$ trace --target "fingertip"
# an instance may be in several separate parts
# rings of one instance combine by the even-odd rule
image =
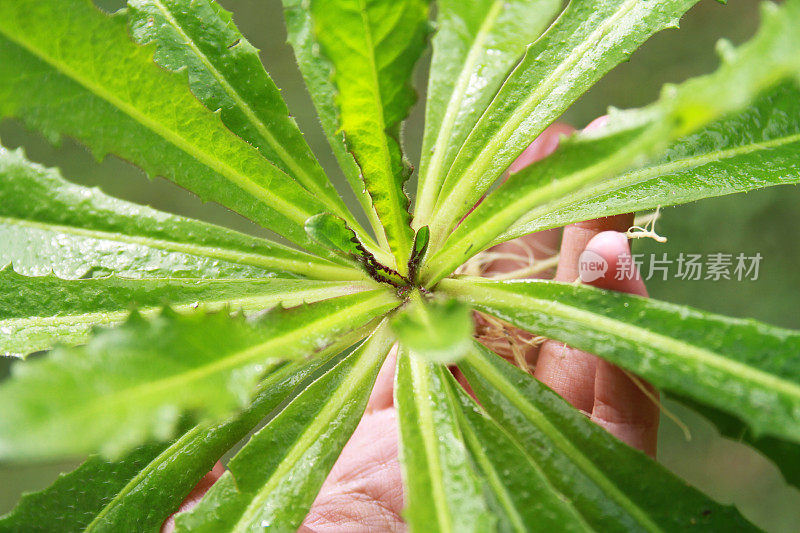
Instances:
[[[581,280],[593,286],[615,291],[646,296],[647,292],[632,256],[628,240],[625,234],[617,231],[604,231],[596,235],[588,242],[580,259],[580,272]]]
[[[584,129],[584,131],[589,131],[599,129],[606,125],[609,119],[608,115],[603,115],[596,118],[589,123]]]
[[[603,231],[592,237],[586,245],[586,250],[592,250],[602,255],[628,253],[629,249],[628,240],[625,234],[618,231],[610,231]]]

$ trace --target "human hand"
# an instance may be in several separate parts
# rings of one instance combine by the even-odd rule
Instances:
[[[548,340],[540,346],[525,346],[525,360],[535,368],[534,376],[554,390],[597,423],[626,443],[655,457],[659,416],[657,392],[648,385],[617,367],[591,354],[574,349],[559,342]],[[553,280],[564,282],[579,281],[579,258],[585,250],[602,256],[608,265],[605,275],[587,283],[596,287],[643,296],[647,296],[646,286],[633,265],[628,271],[619,268],[619,258],[631,255],[628,241],[624,234],[633,224],[633,214],[623,214],[610,217],[582,222],[565,227],[562,234],[557,268]],[[518,271],[530,262],[529,253],[537,260],[547,261],[558,245],[558,231],[549,230],[526,236],[495,247],[493,251],[502,253],[503,258],[488,264],[484,274],[490,276]],[[573,132],[571,128],[562,124],[555,124],[543,132],[510,168],[513,172],[547,156],[556,149],[560,135]],[[607,117],[600,117],[587,126],[586,130],[601,127]]]
[[[398,445],[397,413],[393,403],[393,387],[396,350],[392,350],[380,371],[365,414],[332,470],[299,531],[303,533],[332,532],[406,531],[401,517],[403,498],[401,473],[397,455]],[[655,456],[659,412],[655,402],[656,394],[650,387],[617,367],[588,353],[573,349],[559,342],[547,340],[540,347],[524,343],[526,362],[535,368],[534,375],[597,423],[625,442]],[[582,222],[564,228],[555,280],[571,283],[579,279],[578,260],[583,250],[590,250],[604,258],[609,266],[604,276],[589,283],[600,288],[647,296],[644,283],[635,272],[621,280],[616,279],[618,258],[630,253],[625,232],[633,223],[633,214]],[[558,231],[549,230],[497,246],[493,249],[502,258],[488,262],[482,270],[485,275],[494,276],[519,270],[521,264],[529,263],[531,254],[537,259],[544,259],[558,247]],[[511,168],[517,170],[552,153],[555,149],[560,135],[572,131],[568,127],[556,124],[547,129],[520,157]],[[219,464],[198,486],[181,507],[181,511],[190,508],[223,472]],[[174,528],[171,517],[161,530],[169,532]]]

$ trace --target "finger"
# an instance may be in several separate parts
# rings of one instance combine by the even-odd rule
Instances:
[[[594,379],[596,371],[596,357],[553,341],[547,341],[540,347],[535,376],[552,388],[580,410],[590,413],[594,403]],[[585,246],[594,235],[606,230],[626,230],[632,222],[632,214],[583,222],[567,226],[563,232],[559,263],[554,279],[558,281],[573,282],[578,278],[578,259]],[[607,116],[600,116],[583,129],[587,131],[601,127],[607,122]]]
[[[553,229],[527,235],[492,247],[487,252],[498,256],[482,268],[481,274],[488,277],[498,274],[517,273],[521,276],[533,278],[550,278],[554,275],[551,269],[544,270],[531,274],[524,271],[539,262],[557,254],[560,238],[560,229]],[[534,336],[516,328],[506,325],[499,327],[496,322],[482,322],[478,321],[480,338],[495,352],[508,360],[518,362],[523,361],[527,364],[534,366],[538,358],[539,346],[531,342]],[[575,129],[567,124],[556,123],[545,129],[509,167],[509,172],[516,172],[527,166],[548,156],[557,148],[561,135],[571,134]],[[483,332],[479,329],[485,325]]]
[[[541,259],[554,255],[558,248],[559,230],[547,230],[522,237],[493,247],[489,251],[512,255],[516,255],[520,259],[506,258],[493,261],[486,266],[485,273],[506,273],[511,272],[529,264],[531,257],[535,259]],[[566,124],[556,123],[545,129],[523,152],[509,167],[509,171],[514,173],[548,156],[555,151],[562,135],[566,135],[575,131],[573,127]]]
[[[393,388],[395,371],[397,363],[397,358],[398,348],[396,344],[392,348],[386,358],[379,372],[367,405],[366,412],[369,413],[388,408],[393,406]]]
[[[534,375],[541,381],[546,384],[577,408],[591,414],[594,405],[595,387],[595,378],[597,362],[596,356],[574,349],[556,341],[546,341],[541,347]],[[626,231],[634,221],[632,213],[577,223],[566,227],[563,235],[558,266],[555,277],[556,281],[573,282],[579,278],[578,262],[580,255],[593,237],[604,231]]]
[[[531,164],[544,158],[551,154],[557,148],[561,135],[567,135],[575,131],[575,128],[567,124],[561,123],[554,123],[545,129],[520,155],[509,167],[510,173],[515,173]]]
[[[214,466],[211,471],[204,476],[186,497],[175,512],[166,519],[161,528],[161,533],[172,533],[175,529],[174,518],[176,514],[189,510],[196,506],[199,501],[217,480],[221,477],[225,470],[221,462],[218,461]]]
[[[629,375],[618,367],[604,360],[598,360],[596,366],[594,401],[591,419],[628,444],[654,457],[656,451],[659,411],[656,403],[657,393],[651,386]],[[587,244],[586,251],[603,257],[608,265],[606,273],[592,284],[607,289],[643,296],[647,296],[646,288],[632,260],[628,241],[624,234],[613,232],[605,232],[597,235]]]

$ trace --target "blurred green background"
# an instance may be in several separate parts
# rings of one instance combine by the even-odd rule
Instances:
[[[761,271],[757,281],[649,281],[650,296],[735,316],[752,317],[781,326],[800,328],[800,247],[796,242],[800,225],[800,188],[782,187],[666,209],[656,229],[669,238],[668,243],[638,242],[636,252],[663,254],[674,260],[681,253],[762,254]],[[647,104],[657,97],[661,85],[708,72],[716,66],[715,42],[722,36],[737,44],[752,35],[758,23],[758,2],[733,0],[726,7],[712,0],[703,0],[683,18],[681,29],[658,33],[626,63],[618,67],[578,101],[561,120],[581,128],[612,105],[623,108]],[[722,502],[735,503],[751,520],[769,531],[798,531],[800,522],[800,492],[785,485],[777,469],[759,454],[742,445],[720,437],[709,424],[686,408],[669,406],[690,429],[692,437],[688,443],[673,421],[663,418],[658,458],[669,468]],[[180,214],[201,218],[251,233],[264,234],[258,227],[217,205],[205,204],[162,178],[151,182],[137,169],[113,156],[98,164],[83,147],[67,139],[59,148],[47,144],[39,135],[27,131],[18,124],[6,121],[0,124],[0,138],[7,147],[24,146],[31,160],[61,168],[66,178],[85,185],[98,185],[109,194]],[[279,0],[221,0],[222,5],[234,12],[239,29],[261,50],[262,59],[279,87],[308,141],[343,192],[344,181],[327,146],[287,44]],[[26,467],[0,465],[0,514],[11,508],[21,492],[47,486],[65,465]],[[424,109],[422,96],[404,130],[407,155],[418,162]],[[104,0],[96,2],[110,12],[122,6],[119,0]],[[416,73],[421,95],[425,93],[425,62]],[[0,377],[8,371],[8,361],[0,365]]]

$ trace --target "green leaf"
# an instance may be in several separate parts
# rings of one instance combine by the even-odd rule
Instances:
[[[396,271],[381,264],[359,239],[355,232],[349,227],[346,221],[336,216],[325,212],[310,218],[306,221],[306,231],[313,240],[353,264],[361,268],[374,279],[388,283],[397,287],[404,285],[408,280]]]
[[[141,44],[156,43],[155,62],[172,71],[186,68],[193,93],[212,111],[220,110],[222,120],[228,128],[254,146],[273,163],[301,184],[338,215],[344,217],[363,237],[368,237],[351,215],[311,151],[281,96],[280,92],[261,64],[257,51],[235,27],[231,15],[212,0],[193,1],[185,0],[129,0],[129,18],[132,36]]]
[[[380,244],[388,249],[386,237],[370,196],[364,187],[359,167],[344,141],[344,134],[340,129],[341,121],[335,99],[337,91],[333,81],[333,68],[329,61],[321,55],[319,45],[314,34],[314,25],[308,0],[282,0],[288,37],[288,41],[292,46],[307,89],[315,106],[327,139],[340,166],[353,192],[367,216]]]
[[[494,238],[505,230],[528,210],[548,202],[571,198],[570,193],[606,176],[615,170],[623,168],[657,142],[657,132],[648,127],[649,123],[638,113],[627,127],[612,131],[595,140],[590,133],[579,134],[565,141],[564,146],[538,164],[534,164],[535,170],[524,170],[514,175],[489,196],[455,229],[441,248],[432,255],[423,269],[422,276],[427,286],[432,286],[440,279],[451,274],[470,257],[487,248]]]
[[[730,318],[703,312],[686,307],[615,292],[604,291],[587,286],[530,280],[513,282],[468,281],[443,280],[440,289],[484,311],[525,330],[564,342],[579,349],[593,353],[639,375],[656,386],[733,414],[748,423],[756,435],[768,435],[800,441],[800,422],[796,415],[800,407],[800,363],[795,356],[800,350],[800,332],[773,327],[756,321]]]
[[[689,80],[677,86],[666,85],[659,100],[645,108],[613,113],[605,126],[599,130],[579,133],[561,143],[561,147],[551,156],[518,172],[482,202],[450,236],[445,246],[432,259],[425,277],[432,283],[453,271],[469,257],[487,247],[513,224],[551,212],[568,205],[585,203],[607,183],[615,183],[614,175],[632,167],[642,167],[650,157],[710,122],[739,111],[762,94],[788,78],[796,78],[800,83],[800,34],[795,30],[800,21],[800,2],[793,0],[780,5],[765,4],[760,30],[751,40],[735,50],[727,49],[723,56],[723,63],[714,73]],[[757,136],[760,129],[770,132],[771,125],[763,126],[758,122],[761,117],[744,116],[755,120],[740,137],[731,131],[724,134],[733,145],[734,154],[725,149],[715,152],[713,147],[719,142],[713,129],[703,142],[712,144],[706,157],[711,159],[734,155],[736,151],[758,150],[759,145],[749,145],[749,135]],[[778,110],[776,130],[789,132],[784,141],[794,142],[795,119],[781,116]],[[633,171],[628,178],[646,180],[652,177],[645,168],[642,172]],[[775,148],[781,143],[778,136],[765,148]],[[715,189],[726,190],[714,179],[709,196]],[[790,113],[796,106],[796,102],[785,101]],[[675,168],[663,167],[654,170],[668,173]],[[599,208],[590,218],[605,214]],[[789,181],[797,174],[789,167]],[[728,126],[741,126],[733,118],[734,122]],[[682,162],[690,164],[694,161],[689,158]]]
[[[755,436],[746,423],[737,417],[687,398],[670,395],[669,399],[676,400],[686,407],[695,411],[716,427],[720,434],[735,441],[744,443],[756,449],[772,461],[781,472],[786,482],[800,489],[800,445],[795,443],[768,436]]]
[[[418,228],[427,224],[445,176],[468,134],[496,94],[501,84],[523,54],[527,45],[536,39],[557,12],[562,2],[555,0],[480,0],[469,2],[454,0],[440,0],[437,4],[436,34],[433,39],[433,53],[429,75],[422,154],[414,215],[414,227]]]
[[[157,49],[154,58],[159,65],[174,72],[186,68],[192,93],[212,111],[219,109],[223,122],[235,133],[259,149],[268,159],[325,201],[327,206],[344,211],[342,203],[304,139],[281,96],[280,91],[264,69],[258,56],[258,52],[234,25],[231,15],[212,0],[128,0],[128,17],[132,35],[141,45],[155,43]]]
[[[305,230],[313,240],[353,263],[359,265],[368,262],[369,251],[367,252],[355,233],[344,219],[329,213],[321,213],[308,219],[305,224]]]
[[[374,283],[334,282],[305,280],[265,279],[200,280],[196,279],[150,279],[134,280],[115,277],[75,280],[63,280],[54,276],[30,277],[21,276],[8,267],[0,271],[0,355],[23,355],[50,348],[56,344],[69,345],[85,342],[96,325],[115,325],[125,320],[131,310],[136,309],[145,316],[156,314],[162,306],[169,305],[177,312],[186,313],[199,309],[209,312],[229,309],[249,313],[260,311],[279,305],[288,307],[377,288]]]
[[[639,451],[631,448],[591,421],[546,386],[476,343],[475,349],[460,366],[481,404],[514,441],[537,463],[554,488],[565,496],[562,506],[572,508],[581,516],[572,518],[573,526],[600,531],[758,531],[732,507],[719,505],[669,472],[662,466]]]
[[[430,238],[430,232],[428,226],[423,226],[416,231],[411,256],[409,260],[408,267],[409,273],[408,278],[414,282],[418,281],[416,280],[420,266],[427,252]]]
[[[275,410],[295,389],[312,376],[327,360],[323,358],[314,359],[285,365],[269,375],[259,386],[259,392],[249,407],[229,420],[212,427],[205,425],[196,426],[171,442],[149,444],[138,448],[117,461],[109,461],[97,455],[90,456],[77,470],[60,477],[51,487],[36,493],[24,495],[14,510],[0,520],[0,531],[33,531],[70,533],[76,531],[133,531],[158,530],[165,519],[178,508],[183,499],[224,453],[244,437],[256,425]]]
[[[493,512],[500,522],[498,530],[519,532],[584,531],[591,530],[567,496],[557,490],[548,480],[541,466],[531,455],[526,448],[518,443],[487,415],[448,372],[449,391],[458,410],[459,426],[472,458],[484,477],[488,491],[493,495]]]
[[[0,116],[19,118],[54,141],[64,135],[80,139],[99,159],[111,151],[141,167],[151,176],[164,176],[195,193],[204,201],[216,201],[303,246],[310,246],[302,224],[308,217],[325,210],[320,202],[299,184],[227,128],[218,115],[205,108],[192,94],[184,75],[165,71],[153,62],[154,47],[143,47],[132,42],[128,32],[125,13],[106,15],[94,6],[90,0],[22,0],[0,4]]]
[[[452,363],[461,358],[471,346],[474,327],[470,308],[455,299],[428,299],[422,296],[418,290],[410,295],[407,305],[391,318],[391,327],[400,342],[412,354],[434,362]]]
[[[99,456],[93,455],[71,473],[63,474],[49,487],[39,492],[24,494],[14,509],[0,519],[0,532],[11,533],[22,531],[48,533],[84,531],[98,513],[114,498],[115,494],[120,493],[164,451],[170,444],[152,443],[137,448],[118,461],[108,461]]]
[[[399,136],[401,123],[415,100],[415,94],[410,84],[413,68],[425,45],[428,8],[426,0],[313,0],[310,4],[315,36],[322,48],[322,52],[333,64],[333,81],[337,90],[336,103],[347,148],[353,155],[360,169],[363,183],[369,193],[396,261],[397,271],[406,276],[413,235],[410,225],[409,202],[402,185],[412,172],[401,152]]]
[[[447,532],[491,531],[495,521],[484,499],[482,483],[470,458],[458,426],[455,409],[447,395],[447,383],[443,373],[447,369],[411,355],[401,348],[395,383],[395,401],[398,411],[400,442],[400,461],[402,466],[405,491],[405,509],[402,515],[412,531]]]
[[[497,95],[471,132],[449,170],[436,205],[438,211],[431,225],[433,240],[439,246],[451,228],[470,210],[497,179],[532,141],[582,94],[602,76],[633,53],[651,35],[663,29],[677,27],[679,19],[697,0],[656,0],[645,2],[637,0],[572,0],[554,24],[527,51],[523,59],[506,80]]]
[[[305,224],[305,230],[314,241],[355,265],[362,266],[369,272],[381,266],[373,255],[365,246],[354,231],[344,219],[329,213],[321,213],[308,219]]]
[[[282,360],[304,357],[321,350],[340,351],[359,339],[374,319],[398,304],[388,291],[381,290],[340,297],[292,309],[277,308],[253,323],[219,314],[177,315],[169,311],[149,321],[135,317],[120,327],[100,333],[86,347],[56,350],[45,358],[12,367],[12,378],[0,386],[0,404],[15,406],[0,421],[0,459],[36,459],[75,455],[98,450],[106,456],[114,456],[150,438],[164,439],[172,436],[183,412],[203,420],[217,420],[247,405],[256,383],[267,370]]]
[[[245,446],[228,464],[229,469],[191,512],[179,515],[176,520],[177,531],[203,532],[268,530],[293,532],[301,524],[329,472],[360,420],[379,370],[393,342],[384,326],[379,328],[364,344],[311,384],[299,394],[261,430],[253,436]]]
[[[340,279],[359,277],[358,273],[316,257],[268,241],[202,222],[172,215],[107,196],[97,189],[74,185],[64,180],[57,169],[49,169],[28,161],[21,150],[8,150],[0,146],[0,239],[4,244],[0,249],[0,266],[13,262],[16,270],[26,275],[44,275],[52,272],[63,278],[95,277],[116,274],[126,277],[181,277],[212,278],[266,277],[293,273],[312,277]]]
[[[568,196],[529,211],[491,244],[494,244],[533,232],[582,220],[690,202],[705,198],[800,181],[800,172],[796,163],[800,145],[800,87],[790,82],[763,95],[744,111],[714,122],[697,132],[682,138],[668,148],[664,155],[634,169],[580,190]]]

